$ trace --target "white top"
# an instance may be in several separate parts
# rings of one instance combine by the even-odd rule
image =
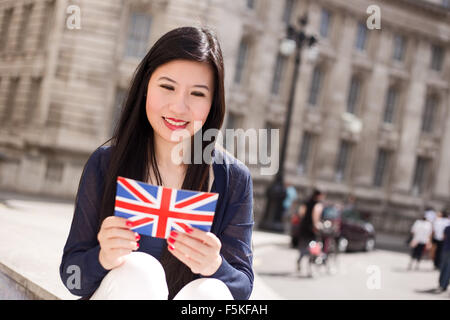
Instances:
[[[434,238],[439,241],[442,241],[444,238],[444,229],[448,226],[450,225],[450,219],[446,218],[436,218],[433,224]]]
[[[424,244],[428,243],[430,239],[430,237],[432,233],[432,223],[426,220],[416,220],[411,229],[412,234],[413,232],[413,237],[412,241],[417,243]]]

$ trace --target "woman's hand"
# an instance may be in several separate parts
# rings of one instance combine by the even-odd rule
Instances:
[[[220,255],[221,243],[219,239],[212,233],[193,228],[189,228],[185,233],[174,231],[172,231],[169,238],[167,239],[169,252],[189,267],[193,273],[205,276],[209,276],[215,273],[222,263],[222,258]]]
[[[107,271],[120,266],[124,261],[123,257],[135,250],[139,249],[139,244],[136,242],[140,240],[140,235],[130,230],[131,224],[127,219],[121,217],[109,216],[103,222],[97,237],[101,247],[99,255],[99,259],[100,263]]]

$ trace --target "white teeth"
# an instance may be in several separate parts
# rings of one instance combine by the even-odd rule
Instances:
[[[169,124],[177,126],[183,126],[189,122],[185,121],[187,122],[176,122],[171,120],[167,118],[164,118]]]

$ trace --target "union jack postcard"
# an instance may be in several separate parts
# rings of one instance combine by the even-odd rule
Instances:
[[[126,218],[133,223],[131,230],[143,235],[146,235],[159,238],[167,238],[172,230],[177,230],[183,232],[192,227],[200,229],[204,231],[210,231],[214,216],[219,193],[191,191],[187,190],[181,190],[148,184],[128,178],[118,177],[117,182],[117,188],[115,202],[115,216]]]

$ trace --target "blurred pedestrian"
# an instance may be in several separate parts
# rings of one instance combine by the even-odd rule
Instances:
[[[437,214],[434,208],[432,207],[426,207],[425,212],[425,216],[426,220],[431,221],[429,222],[433,223],[435,219]]]
[[[306,205],[307,201],[299,201],[299,199],[298,198],[295,204],[295,205],[297,209],[292,214],[290,219],[291,231],[291,244],[290,244],[292,248],[297,248],[298,246],[298,237],[300,222],[302,218],[303,218],[306,211]]]
[[[439,284],[438,288],[432,291],[432,293],[441,293],[447,290],[450,278],[450,226],[447,226],[444,231],[444,238],[442,246],[442,252],[440,269]]]
[[[412,248],[411,255],[411,259],[408,266],[408,270],[411,270],[414,259],[416,262],[416,266],[415,270],[419,268],[419,264],[423,254],[424,250],[431,247],[432,223],[428,221],[426,216],[424,214],[424,217],[415,221],[411,229],[412,239],[410,243],[410,247]]]
[[[342,211],[354,211],[356,206],[355,207],[356,200],[355,196],[351,195],[349,195],[346,200],[344,205]]]
[[[283,206],[283,220],[285,220],[289,216],[289,212],[293,202],[296,200],[298,195],[296,189],[292,184],[288,183],[286,185],[286,195],[284,199],[282,204]]]
[[[311,241],[317,241],[321,227],[321,217],[323,209],[323,202],[325,198],[325,194],[319,190],[315,189],[306,204],[303,218],[301,219],[299,228],[298,239],[299,257],[297,261],[297,270],[300,271],[301,269],[301,260],[305,255],[309,255],[309,246]],[[309,275],[311,275],[311,270],[309,270]]]
[[[444,237],[444,231],[446,227],[450,225],[450,221],[447,216],[449,214],[445,211],[438,211],[435,219],[433,223],[433,235],[432,239],[434,248],[433,262],[434,262],[435,269],[439,269],[441,261],[442,249]]]

